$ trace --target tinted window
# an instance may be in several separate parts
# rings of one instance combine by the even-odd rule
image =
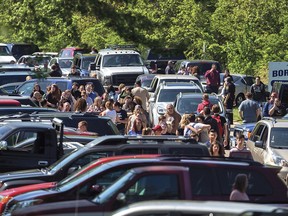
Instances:
[[[253,77],[245,77],[243,78],[244,80],[244,84],[249,85],[247,86],[252,86],[255,82],[255,78]]]
[[[4,56],[11,55],[7,46],[0,46],[0,56]]]
[[[190,171],[189,169],[191,182],[192,190],[192,195],[197,196],[206,196],[213,195],[215,190],[217,190],[218,189],[216,180],[215,179],[213,173],[213,169],[198,168],[194,167],[190,167]]]
[[[59,66],[62,68],[71,68],[71,67],[73,63],[73,61],[72,60],[64,59],[59,59]],[[56,61],[53,62],[53,63],[54,64]]]
[[[251,170],[235,169],[217,169],[217,176],[218,176],[221,187],[222,194],[228,195],[231,193],[234,181],[237,174],[242,173],[246,174],[248,177],[249,187],[248,185],[247,192],[248,196],[252,196],[267,195],[272,194],[272,189],[270,185],[265,176],[258,172],[254,170],[250,171]]]
[[[140,56],[137,54],[130,54],[120,55],[116,54],[114,55],[105,55],[103,59],[103,67],[113,67],[130,66],[142,66],[143,64],[143,63]]]
[[[23,55],[30,55],[34,53],[34,52],[38,52],[40,51],[37,45],[31,44],[14,44],[12,48],[12,53],[15,58],[18,59]]]
[[[176,106],[177,111],[181,113],[189,113],[193,112],[196,113],[197,111],[198,103],[199,105],[202,101],[202,98],[200,97],[193,97],[189,98],[180,98]],[[212,104],[218,104],[221,110],[220,111],[221,114],[223,112],[221,103],[218,99],[214,98],[211,98],[209,99]]]
[[[179,183],[177,175],[171,174],[165,174],[160,175],[153,175],[145,176],[141,178],[125,192],[127,204],[133,203],[138,201],[164,199],[178,199],[180,198],[179,189]]]
[[[82,68],[88,70],[89,64],[95,60],[95,56],[90,56],[92,57],[87,57],[83,58]]]
[[[159,94],[158,101],[159,102],[171,102],[175,101],[176,96],[181,92],[184,93],[200,93],[202,92],[198,89],[162,89]]]

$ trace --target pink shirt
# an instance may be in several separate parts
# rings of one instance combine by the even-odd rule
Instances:
[[[249,199],[248,195],[244,192],[244,193],[241,192],[235,189],[231,192],[230,196],[230,200],[233,201],[248,201]]]

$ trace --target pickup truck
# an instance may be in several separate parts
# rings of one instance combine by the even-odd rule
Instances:
[[[46,167],[53,163],[62,157],[64,153],[63,148],[63,124],[61,120],[54,118],[51,124],[43,124],[43,122],[2,122],[2,126],[0,128],[0,135],[1,133],[0,142],[0,172],[6,172],[16,170],[20,170],[32,168],[41,168]],[[25,145],[26,142],[31,142],[31,140],[35,140],[32,145]],[[58,135],[56,134],[60,134],[59,145],[58,142]]]

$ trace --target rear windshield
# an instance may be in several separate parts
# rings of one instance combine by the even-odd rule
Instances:
[[[7,46],[0,46],[0,56],[4,56],[11,55]]]
[[[30,55],[34,53],[34,52],[38,52],[40,51],[37,45],[29,44],[14,44],[12,48],[12,52],[13,56],[17,59],[24,55]]]
[[[158,102],[174,102],[176,98],[177,94],[181,93],[179,92],[186,93],[201,93],[200,89],[196,88],[194,89],[164,89],[160,91],[159,95]]]

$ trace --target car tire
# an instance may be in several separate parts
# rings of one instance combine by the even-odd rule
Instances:
[[[245,100],[245,98],[244,94],[240,93],[236,98],[235,103],[236,101],[236,106],[238,106],[242,103],[241,102]]]

